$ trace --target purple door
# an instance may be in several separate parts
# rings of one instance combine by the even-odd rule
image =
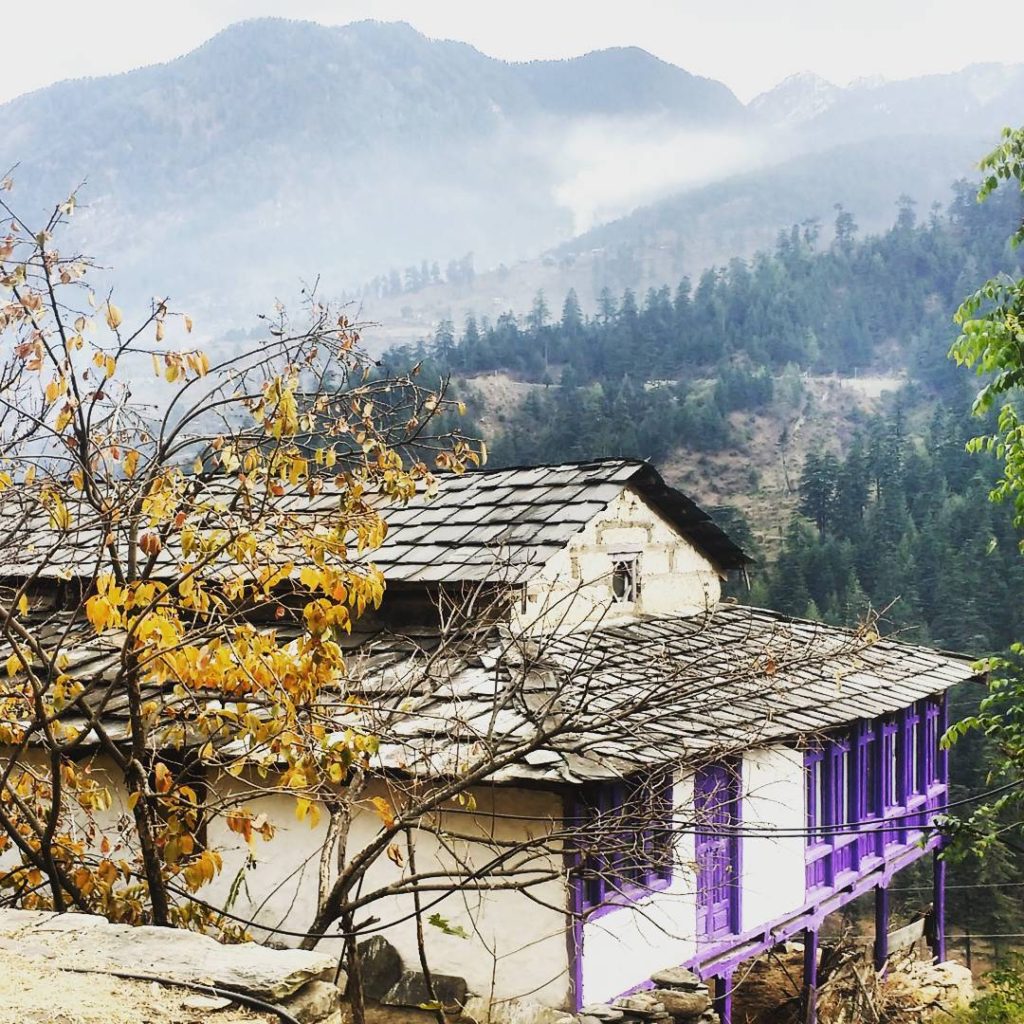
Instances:
[[[739,838],[735,830],[739,823],[739,767],[719,764],[701,770],[695,778],[696,849],[697,875],[697,938],[711,938],[739,931]]]

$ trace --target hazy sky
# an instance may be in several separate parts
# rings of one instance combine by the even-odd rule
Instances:
[[[491,55],[516,60],[570,56],[612,45],[637,45],[691,71],[724,81],[745,101],[795,71],[812,70],[841,84],[863,75],[899,78],[952,70],[981,61],[1020,62],[1024,15],[1023,0],[988,0],[984,5],[961,0],[179,0],[158,4],[150,0],[53,0],[44,4],[9,2],[0,17],[4,38],[0,101],[60,79],[113,72],[166,60],[189,50],[226,25],[249,17],[276,15],[336,24],[366,18],[407,21],[429,36],[463,39]]]

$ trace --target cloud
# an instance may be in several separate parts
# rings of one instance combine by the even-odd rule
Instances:
[[[556,159],[561,178],[554,191],[557,202],[572,212],[576,234],[594,225],[626,214],[636,207],[675,192],[703,185],[768,163],[772,149],[765,134],[754,130],[740,131],[680,130],[653,118],[639,119],[593,119],[569,129]]]

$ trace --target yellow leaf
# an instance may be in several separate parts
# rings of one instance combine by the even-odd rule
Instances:
[[[128,798],[127,805],[129,811],[133,811],[141,795],[140,791],[135,791],[130,794]]]
[[[385,828],[389,829],[393,827],[395,823],[395,818],[394,811],[390,803],[385,799],[381,797],[374,797],[369,801],[374,807]]]
[[[156,324],[156,341],[159,342],[164,339],[165,329],[164,324],[162,320],[158,320]],[[154,355],[154,362],[156,357]]]
[[[191,333],[193,328],[193,322],[191,317],[186,314],[183,318],[185,328],[187,333]]]
[[[36,467],[30,465],[25,472],[24,478],[24,482],[26,485],[30,485],[34,482],[36,475]]]
[[[139,454],[137,450],[132,449],[127,451],[124,456],[123,463],[125,473],[128,477],[132,477],[136,470],[139,459]]]
[[[106,307],[106,321],[111,330],[116,330],[121,324],[123,320],[122,314],[119,308],[111,303],[108,303]]]
[[[19,599],[18,604],[18,609],[21,615],[27,615],[29,611],[29,604],[27,595],[23,593]]]
[[[22,662],[18,653],[13,653],[8,658],[6,662],[6,669],[9,677],[13,677],[22,668]]]

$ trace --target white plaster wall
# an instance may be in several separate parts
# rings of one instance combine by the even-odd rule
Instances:
[[[586,922],[583,929],[583,1003],[604,1002],[647,981],[656,970],[681,964],[695,954],[696,878],[693,835],[689,828],[692,818],[693,780],[690,774],[676,781],[673,799],[679,826],[675,855],[676,866],[670,888],[650,895],[634,906],[613,910]]]
[[[451,893],[428,909],[471,934],[468,939],[451,936],[425,924],[425,938],[431,970],[466,978],[470,992],[486,999],[509,1000],[521,997],[527,1004],[566,1006],[570,995],[565,882],[561,877],[529,888],[535,900],[513,891]],[[210,827],[210,844],[223,850],[224,870],[216,882],[203,896],[222,904],[248,855],[256,858],[256,867],[249,872],[232,911],[246,917],[254,914],[261,923],[300,931],[312,921],[316,909],[318,860],[327,827],[325,818],[314,828],[295,820],[293,799],[280,794],[257,803],[253,809],[267,813],[280,830],[269,844],[257,838],[251,848],[221,823]],[[475,790],[476,812],[446,816],[444,827],[469,836],[517,839],[544,834],[562,821],[562,797],[548,792],[502,787]],[[412,898],[388,896],[357,914],[357,921],[373,916],[389,926],[381,933],[397,948],[407,969],[419,970],[414,921],[408,918],[413,909]],[[417,871],[426,873],[451,865],[451,857],[431,834],[419,833],[416,843]],[[354,852],[364,847],[378,831],[381,822],[368,805],[355,813],[348,848]],[[363,893],[400,881],[404,870],[382,855],[368,872]],[[492,859],[495,850],[482,842],[453,841],[462,862],[478,866]],[[361,804],[376,796],[397,800],[382,782],[365,791]],[[562,876],[562,855],[538,859],[537,866],[551,865]],[[331,950],[341,947],[338,940],[324,940],[320,948]],[[295,945],[299,940],[270,935],[268,940]],[[431,893],[423,895],[424,903],[441,894]]]
[[[744,835],[741,841],[741,862],[742,884],[741,918],[743,932],[752,929],[800,907],[805,899],[805,840],[799,833],[805,824],[805,782],[802,753],[782,745],[748,751],[743,757],[742,772],[742,825],[754,829],[774,829],[791,833],[784,837]]]
[[[519,611],[520,624],[566,628],[590,621],[608,623],[643,615],[693,614],[716,605],[721,597],[721,576],[710,561],[631,489],[626,488],[606,509],[594,517],[563,549],[553,556],[527,588],[524,608]],[[614,555],[639,553],[641,593],[636,603],[612,603],[611,575]]]

